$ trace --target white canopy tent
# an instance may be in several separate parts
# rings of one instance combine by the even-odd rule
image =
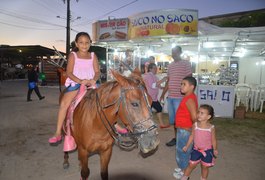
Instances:
[[[222,28],[200,21],[199,24],[199,51],[198,51],[200,55],[208,55],[209,59],[213,60],[216,58],[225,58],[230,60],[234,60],[238,61],[239,65],[239,83],[258,84],[265,84],[265,78],[263,77],[265,74],[265,27],[241,28]]]
[[[202,44],[202,48],[201,51],[205,51],[212,54],[213,56],[216,55],[231,56],[229,57],[258,56],[264,54],[265,46],[265,27],[241,28],[221,28],[207,23],[203,21],[199,21],[199,39]]]
[[[183,55],[187,57],[192,61],[199,64],[202,61],[209,61],[207,62],[216,61],[239,61],[239,82],[244,83],[254,82],[258,84],[265,84],[265,78],[262,78],[262,74],[265,75],[265,27],[239,28],[223,28],[204,22],[206,21],[199,20],[198,25],[198,37],[180,36],[176,36],[154,37],[118,42],[98,43],[104,46],[124,52],[128,49],[137,52],[137,56],[142,57],[147,57],[150,55],[171,55],[171,49],[173,45],[180,45],[183,49]],[[249,73],[249,68],[249,67],[253,68],[253,72]],[[248,71],[245,72],[246,68]]]

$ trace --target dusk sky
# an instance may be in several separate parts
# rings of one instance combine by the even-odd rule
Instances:
[[[51,48],[54,46],[61,51],[65,51],[66,29],[66,4],[63,3],[63,0],[0,0],[0,45],[40,45]],[[92,32],[92,23],[96,21],[111,18],[123,18],[143,12],[152,10],[167,9],[196,9],[199,13],[199,18],[224,14],[260,9],[265,8],[265,0],[79,0],[77,3],[76,0],[71,0],[71,12],[73,21],[71,23],[71,41],[73,41],[77,32],[85,31],[91,34]],[[58,15],[62,18],[57,18]],[[81,17],[81,19],[76,18]]]

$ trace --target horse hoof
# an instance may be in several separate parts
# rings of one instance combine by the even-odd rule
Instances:
[[[63,167],[64,169],[68,169],[69,167],[69,163],[63,163]]]

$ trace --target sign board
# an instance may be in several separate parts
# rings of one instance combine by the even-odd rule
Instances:
[[[96,33],[97,33],[96,37],[96,41],[101,42],[121,41],[125,41],[128,40],[128,19],[126,18],[122,18],[124,19],[114,19],[108,20],[98,21],[96,25]]]
[[[207,104],[211,105],[214,109],[216,118],[217,117],[233,117],[234,111],[234,105],[235,93],[234,86],[227,86],[203,85],[199,85],[197,88],[197,94],[199,106],[201,104]]]
[[[129,17],[129,39],[136,39],[148,37],[159,36],[177,35],[194,36],[198,36],[198,10],[180,9],[169,9],[171,10],[166,10],[150,11],[135,15]]]

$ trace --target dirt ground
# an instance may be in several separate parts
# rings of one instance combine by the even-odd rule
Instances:
[[[70,153],[70,167],[66,170],[62,167],[63,159],[62,144],[56,147],[50,146],[47,141],[55,130],[58,105],[58,100],[59,90],[55,87],[41,87],[40,92],[47,97],[40,102],[33,91],[32,102],[26,102],[27,85],[27,81],[23,80],[0,82],[0,180],[12,180],[16,179],[25,180],[67,180],[80,179],[80,171],[77,158],[77,152]],[[121,150],[115,145],[109,168],[109,175],[111,180],[165,180],[175,179],[172,175],[174,168],[176,168],[175,153],[175,147],[168,147],[164,144],[173,137],[173,129],[159,130],[159,137],[161,142],[158,150],[154,155],[144,159],[138,154],[138,149],[128,152]],[[264,179],[265,175],[264,155],[265,149],[264,143],[257,142],[253,141],[249,143],[241,143],[230,141],[226,138],[218,138],[219,155],[217,159],[216,164],[210,171],[209,180],[259,180]],[[89,158],[89,165],[91,172],[89,179],[95,180],[100,179],[99,164],[99,158],[96,154]],[[200,175],[200,169],[198,166],[191,176],[191,179],[199,179]],[[167,119],[167,115],[163,116]]]

